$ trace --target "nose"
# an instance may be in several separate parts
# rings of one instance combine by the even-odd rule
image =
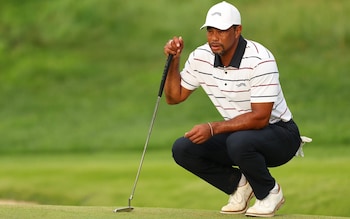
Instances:
[[[218,31],[211,31],[209,32],[208,33],[208,39],[210,39],[210,41],[218,41],[219,39],[219,35]]]

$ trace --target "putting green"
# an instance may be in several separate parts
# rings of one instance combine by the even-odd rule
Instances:
[[[221,218],[248,218],[243,215],[223,215],[216,211],[197,210],[185,209],[150,208],[140,208],[136,207],[132,212],[126,212],[114,213],[113,211],[116,207],[87,206],[65,206],[43,205],[15,204],[5,204],[0,206],[0,218],[4,218],[11,219],[18,218],[35,219],[39,218],[54,219],[68,218],[73,219],[92,219],[100,218],[107,219],[111,218],[116,219],[122,218],[135,219],[143,218],[144,219],[165,218],[180,219],[186,218],[199,219],[208,218],[212,219]],[[278,218],[297,219],[301,219],[305,218],[310,219],[340,219],[345,217],[318,216],[308,215],[277,215]],[[123,206],[116,206],[121,207]]]

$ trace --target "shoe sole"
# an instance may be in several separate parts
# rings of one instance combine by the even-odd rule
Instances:
[[[252,191],[248,199],[247,200],[245,208],[240,211],[220,211],[221,214],[242,214],[246,212],[249,207],[249,203],[252,198],[254,197],[254,193]]]
[[[245,216],[258,217],[271,217],[275,216],[275,214],[285,202],[285,200],[283,197],[282,199],[276,206],[274,210],[270,213],[261,214],[257,213],[246,213]]]

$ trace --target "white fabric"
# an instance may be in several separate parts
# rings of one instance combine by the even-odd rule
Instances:
[[[302,140],[299,148],[295,155],[295,156],[299,156],[304,157],[303,146],[307,143],[313,142],[312,141],[312,139],[308,137],[304,136],[301,136],[301,140]]]
[[[224,119],[228,120],[244,113],[251,112],[251,103],[274,102],[272,113],[270,119],[270,123],[274,123],[281,120],[288,121],[293,117],[286,103],[279,81],[279,74],[276,62],[274,57],[270,51],[260,44],[256,42],[247,40],[246,48],[239,68],[229,66],[224,68],[220,67],[214,67],[215,56],[212,52],[208,44],[199,47],[191,53],[181,73],[181,85],[188,90],[194,90],[200,86],[202,87]]]
[[[225,30],[229,28],[233,25],[241,25],[241,18],[240,13],[237,8],[230,4],[224,1],[215,5],[210,8],[207,14],[205,23],[201,28],[201,29],[205,27],[213,27],[221,30]]]

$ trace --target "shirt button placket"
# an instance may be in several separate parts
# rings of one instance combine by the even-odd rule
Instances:
[[[227,75],[227,71],[225,65],[224,67],[224,71],[225,75]],[[227,83],[225,81],[224,85],[227,86]]]

